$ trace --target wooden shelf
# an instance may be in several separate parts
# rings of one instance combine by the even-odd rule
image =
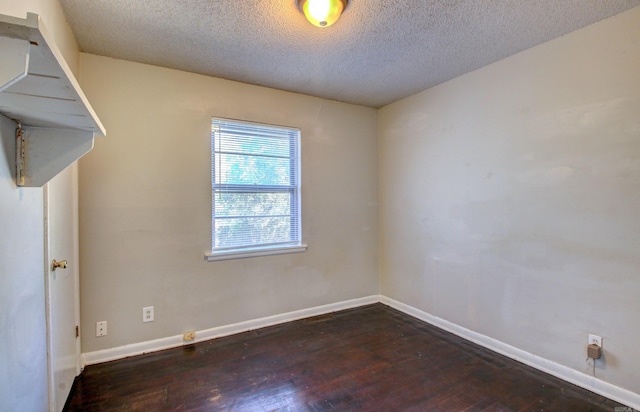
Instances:
[[[17,139],[17,185],[22,186],[40,187],[93,148],[94,136],[105,136],[106,132],[42,21],[37,14],[28,13],[26,20],[0,14],[0,59],[4,62],[0,67],[0,113],[23,127],[21,137]]]

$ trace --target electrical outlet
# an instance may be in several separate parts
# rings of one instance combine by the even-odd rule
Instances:
[[[154,307],[152,306],[148,306],[150,307],[144,307],[143,310],[143,322],[150,322],[154,321]]]
[[[183,336],[183,340],[186,341],[193,341],[195,340],[196,332],[194,331],[190,331],[188,332],[184,332]]]
[[[588,337],[588,344],[594,344],[602,348],[603,340],[604,339],[600,336],[595,335],[593,334],[589,334]]]
[[[107,321],[100,321],[96,323],[96,337],[106,336],[107,334]]]

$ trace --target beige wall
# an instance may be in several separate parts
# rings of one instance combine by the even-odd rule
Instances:
[[[379,119],[380,184],[379,188],[381,293],[446,320],[582,372],[593,373],[585,361],[587,333],[604,335],[605,358],[597,363],[595,374],[601,379],[640,394],[640,329],[637,322],[640,311],[640,18],[640,7],[511,57],[381,109]]]
[[[80,224],[82,351],[87,352],[181,334],[188,330],[200,330],[257,318],[377,294],[377,112],[372,109],[141,64],[82,54],[80,83],[108,131],[108,137],[96,140],[95,149],[80,161]],[[303,241],[309,245],[306,253],[206,263],[203,254],[211,247],[210,118],[217,116],[298,127],[302,133],[302,200]],[[142,307],[154,305],[156,321],[142,324]],[[108,320],[108,336],[95,338],[95,321]]]
[[[3,118],[0,123],[0,226],[2,233],[0,248],[0,338],[0,411],[43,411],[48,409],[44,280],[43,188],[17,188],[14,181],[15,167],[15,124]],[[77,47],[56,0],[0,1],[0,14],[24,18],[27,12],[34,12],[40,15],[73,70],[77,69]]]

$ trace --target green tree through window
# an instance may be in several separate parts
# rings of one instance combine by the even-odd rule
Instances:
[[[217,118],[212,118],[212,251],[265,248],[290,245],[300,245],[300,220],[299,151],[300,133],[298,129],[257,124]]]

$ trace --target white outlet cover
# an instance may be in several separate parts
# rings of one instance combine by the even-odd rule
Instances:
[[[588,337],[588,344],[594,344],[602,348],[603,338],[600,336],[592,334],[589,334]]]
[[[107,321],[100,321],[96,323],[96,337],[106,336],[107,334]]]
[[[143,310],[143,322],[153,322],[154,320],[154,307],[152,306],[148,306],[150,307],[144,307]]]

